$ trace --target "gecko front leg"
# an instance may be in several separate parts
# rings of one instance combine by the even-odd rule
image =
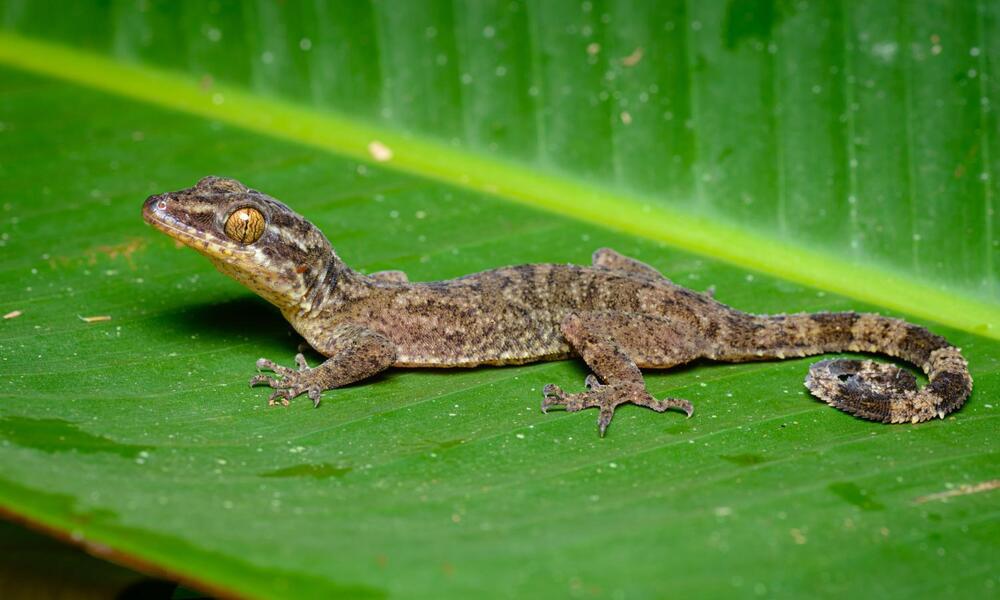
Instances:
[[[291,399],[305,392],[317,407],[323,391],[344,386],[371,376],[391,366],[396,358],[396,347],[385,336],[366,328],[354,325],[343,325],[334,330],[321,349],[330,357],[318,367],[310,368],[301,352],[295,356],[298,371],[285,367],[264,358],[259,359],[256,364],[258,369],[267,369],[275,373],[278,377],[259,374],[251,378],[250,386],[266,384],[275,389],[269,398],[269,405],[280,403],[287,406]]]
[[[561,331],[574,350],[595,373],[585,378],[588,391],[569,395],[553,383],[544,387],[543,412],[554,406],[563,406],[568,411],[573,412],[586,408],[599,408],[598,427],[602,438],[618,405],[632,403],[662,412],[675,407],[690,416],[694,409],[689,401],[675,398],[655,399],[647,390],[639,366],[665,368],[684,363],[704,355],[703,351],[675,326],[665,319],[641,314],[610,312],[575,312],[569,314],[561,323]]]

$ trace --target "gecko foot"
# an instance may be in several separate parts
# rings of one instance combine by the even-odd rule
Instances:
[[[589,375],[584,381],[589,391],[571,394],[567,394],[559,387],[553,384],[546,385],[543,389],[544,396],[541,407],[544,413],[551,407],[563,406],[567,412],[574,412],[587,408],[599,408],[598,424],[600,436],[604,437],[606,430],[612,419],[616,407],[625,403],[631,403],[649,408],[658,412],[663,412],[672,408],[685,412],[689,418],[693,412],[693,405],[687,400],[668,398],[661,400],[653,398],[642,383],[627,383],[603,384],[593,375]]]
[[[304,393],[313,401],[314,407],[318,406],[323,388],[314,381],[314,370],[309,367],[303,355],[300,353],[295,356],[295,360],[298,367],[297,371],[277,364],[265,358],[260,358],[256,363],[257,369],[268,369],[279,377],[274,377],[262,374],[257,374],[250,379],[249,383],[251,387],[258,385],[265,384],[276,390],[268,398],[268,404],[272,406],[279,403],[285,406],[290,405],[290,400]]]

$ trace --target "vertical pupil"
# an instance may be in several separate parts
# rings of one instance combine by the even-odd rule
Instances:
[[[252,243],[257,240],[262,232],[263,226],[261,215],[252,209],[246,208],[239,210],[232,214],[226,225],[226,231],[230,238],[236,241],[246,244]]]
[[[241,226],[241,241],[246,242],[252,237],[250,231],[250,221],[251,217],[248,211],[244,210],[244,211],[240,213]]]

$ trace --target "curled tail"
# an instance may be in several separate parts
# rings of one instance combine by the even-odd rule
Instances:
[[[843,350],[880,353],[905,360],[921,368],[928,377],[929,383],[919,390],[913,375],[891,364],[854,360],[827,360],[813,364],[804,383],[810,392],[832,406],[861,418],[888,423],[919,422],[946,415],[962,406],[971,392],[972,380],[966,361],[958,348],[924,328],[904,321],[870,314],[841,313],[815,316],[833,321],[851,320],[851,340]]]
[[[919,422],[946,415],[961,407],[971,392],[972,380],[966,361],[958,348],[924,328],[904,321],[872,314],[845,312],[750,317],[749,331],[744,327],[744,337],[753,340],[753,358],[778,358],[844,351],[878,353],[902,359],[922,369],[930,381],[920,389],[912,374],[893,365],[866,360],[824,360],[811,365],[805,384],[812,394],[830,405],[860,418],[887,423]]]

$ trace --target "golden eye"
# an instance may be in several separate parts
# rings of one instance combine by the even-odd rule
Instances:
[[[258,240],[264,232],[265,226],[265,219],[261,212],[256,209],[250,207],[246,207],[237,210],[230,215],[227,220],[225,226],[225,232],[228,237],[233,240],[243,244],[250,244]]]

